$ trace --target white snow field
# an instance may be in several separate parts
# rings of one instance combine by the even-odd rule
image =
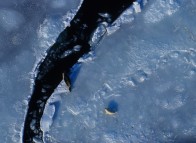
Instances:
[[[89,56],[85,59],[81,59],[82,63],[80,68],[71,93],[69,93],[63,83],[57,89],[48,102],[41,123],[44,134],[45,143],[196,143],[196,25],[196,0],[148,0],[143,0],[141,7],[136,3],[119,18],[113,26],[107,29],[108,34],[104,36],[99,45],[95,47]],[[45,50],[53,43],[58,35],[69,23],[80,4],[79,0],[41,0],[29,1],[10,0],[0,3],[0,103],[0,142],[5,143],[20,143],[22,135],[22,128],[28,103],[31,93],[34,70],[36,65],[45,54]],[[105,108],[110,108],[116,111],[112,116],[105,113]],[[102,35],[103,31],[98,31],[95,35],[94,40],[96,41]]]

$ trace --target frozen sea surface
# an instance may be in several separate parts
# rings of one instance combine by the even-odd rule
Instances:
[[[63,83],[55,92],[48,103],[42,121],[42,127],[45,132],[45,143],[52,143],[137,143],[192,143],[196,142],[196,72],[196,29],[195,25],[196,21],[196,2],[193,0],[150,0],[147,4],[141,7],[142,11],[138,14],[132,9],[128,10],[118,22],[108,29],[109,32],[94,50],[91,58],[82,64],[72,92],[68,93]],[[2,59],[0,65],[0,109],[1,113],[0,124],[0,138],[1,142],[10,143],[16,143],[20,142],[21,136],[21,132],[28,101],[27,101],[30,96],[32,75],[36,64],[44,55],[44,51],[54,42],[59,33],[68,23],[73,15],[79,4],[79,0],[70,1],[64,0],[28,2],[27,1],[8,1],[4,4],[0,4],[3,8],[0,12],[0,28],[2,32],[0,34],[1,50],[0,59]],[[117,112],[113,115],[106,115],[104,109],[108,107],[114,108]],[[10,23],[14,18],[14,23]],[[123,20],[127,20],[123,25]]]

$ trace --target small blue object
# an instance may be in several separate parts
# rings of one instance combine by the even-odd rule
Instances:
[[[118,110],[118,103],[116,101],[112,100],[113,101],[110,101],[108,105],[107,110],[113,113],[117,112]]]

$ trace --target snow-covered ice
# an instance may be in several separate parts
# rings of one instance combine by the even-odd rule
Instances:
[[[68,142],[97,143],[158,143],[191,143],[196,142],[196,88],[196,29],[195,25],[196,21],[196,2],[193,0],[151,0],[149,1],[143,0],[140,13],[136,13],[131,6],[113,25],[106,30],[108,32],[100,42],[88,59],[78,66],[77,74],[71,94],[67,91],[64,82],[59,86],[48,102],[42,120],[42,128],[45,132],[44,136],[46,143],[64,143]],[[32,8],[36,12],[36,7],[32,6],[30,10],[24,13],[20,6],[24,2],[14,0],[1,5],[0,14],[0,40],[1,44],[0,63],[0,110],[1,114],[0,123],[0,141],[6,143],[17,143],[21,141],[22,130],[25,114],[30,96],[32,75],[34,70],[34,66],[40,59],[44,57],[45,50],[53,43],[58,35],[69,23],[80,3],[80,0],[59,0],[51,1],[47,0],[41,1],[40,14],[27,20],[27,16],[32,15]],[[111,106],[112,103],[117,112],[113,115],[106,115],[104,109]],[[99,31],[96,36],[102,36],[105,31],[104,27]],[[12,8],[16,3],[19,7]]]
[[[6,31],[11,31],[15,30],[19,28],[21,28],[22,25],[25,21],[24,16],[20,13],[11,9],[1,9],[0,12],[0,28]]]

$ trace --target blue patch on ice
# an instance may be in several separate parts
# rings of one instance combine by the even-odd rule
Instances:
[[[81,64],[79,63],[75,64],[71,69],[70,80],[71,78],[71,84],[73,85],[75,82],[79,73],[81,66]]]
[[[113,113],[117,112],[118,110],[118,103],[115,101],[113,100],[109,102],[107,109]]]

